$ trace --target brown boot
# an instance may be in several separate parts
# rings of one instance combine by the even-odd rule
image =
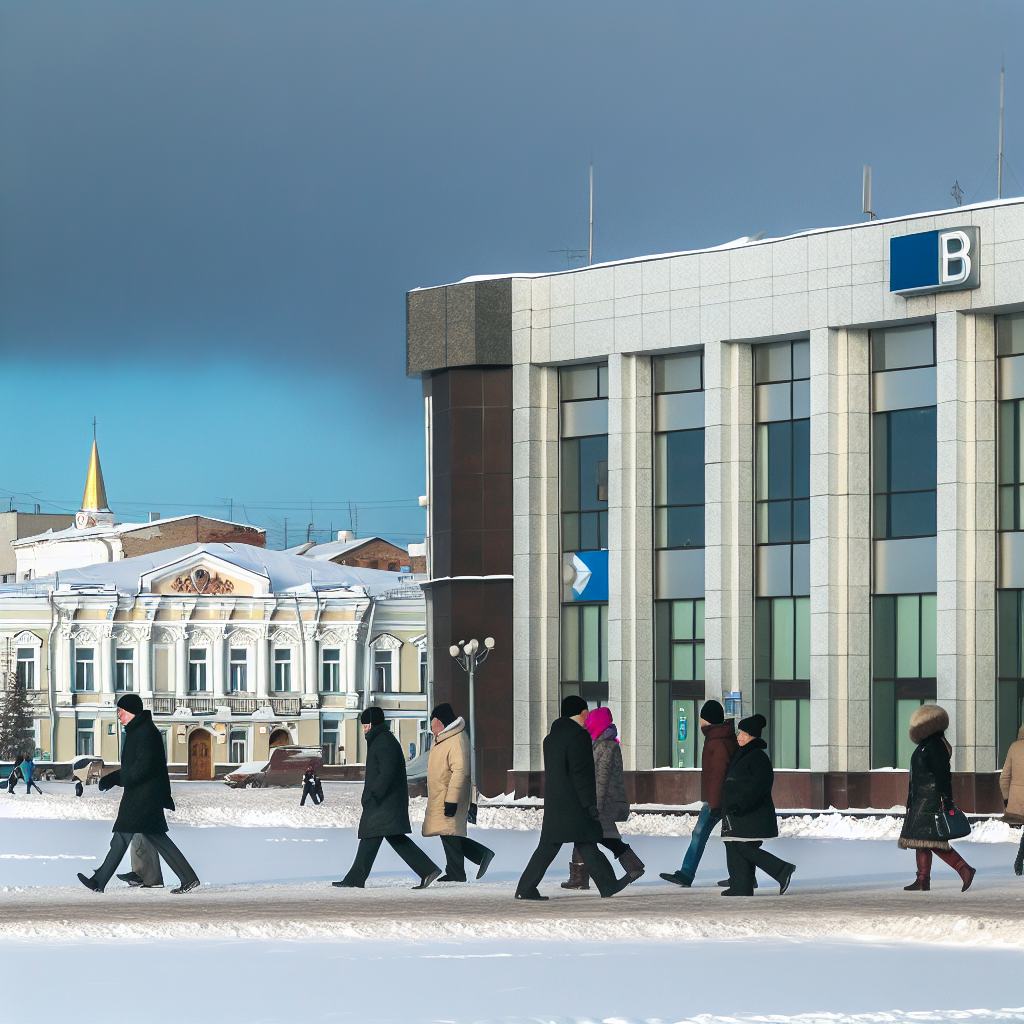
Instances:
[[[930,891],[930,875],[932,860],[932,851],[928,849],[916,849],[917,878],[913,884],[904,887],[904,891]]]
[[[645,865],[633,851],[628,846],[618,859],[623,869],[629,877],[631,882],[635,881],[643,875],[645,870]]]
[[[937,855],[955,871],[957,872],[963,883],[961,892],[966,891],[971,885],[976,874],[976,869],[967,864],[959,853],[953,849],[949,851],[936,851]]]
[[[569,880],[561,883],[561,887],[567,889],[586,890],[590,890],[589,879],[589,873],[585,865],[572,859],[569,863]]]

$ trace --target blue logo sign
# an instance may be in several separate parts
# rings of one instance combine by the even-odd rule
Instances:
[[[890,291],[904,295],[976,288],[980,286],[980,230],[976,225],[942,231],[936,230],[901,236],[893,236],[890,240]]]
[[[572,600],[577,601],[608,601],[608,550],[597,550],[572,554],[572,567],[575,574],[571,584]]]

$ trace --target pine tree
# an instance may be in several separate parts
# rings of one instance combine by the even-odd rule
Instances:
[[[17,761],[21,758],[33,754],[35,749],[33,718],[24,687],[12,672],[8,677],[8,682],[0,715],[0,760]]]

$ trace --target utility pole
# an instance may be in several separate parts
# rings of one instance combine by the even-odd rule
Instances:
[[[1004,103],[1005,63],[1003,62],[1000,79],[999,133],[998,158],[997,181],[997,199],[1001,199],[1002,195],[1003,148]]]
[[[593,265],[593,222],[594,218],[593,213],[594,188],[593,183],[593,162],[591,159],[590,168],[590,203],[589,226],[589,238],[588,265]]]
[[[287,527],[288,517],[284,517],[284,549],[286,550],[288,546],[288,529]]]

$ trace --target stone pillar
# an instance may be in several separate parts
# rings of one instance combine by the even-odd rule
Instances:
[[[868,337],[866,331],[816,329],[810,332],[811,381],[810,386],[810,507],[811,547],[810,631],[811,770],[816,771],[868,771],[870,728],[870,505]]]
[[[98,676],[97,683],[97,690],[104,694],[110,694],[114,693],[115,653],[114,646],[116,642],[109,626],[97,631],[98,638],[96,651]]]
[[[995,387],[994,336],[992,319],[941,311],[936,318],[937,406],[937,701],[949,712],[950,728],[946,735],[954,749],[953,769],[958,772],[995,771]]]
[[[541,743],[551,722],[559,714],[559,628],[560,598],[558,466],[559,462],[557,369],[521,363],[513,368],[513,523],[514,545],[513,566],[514,724],[514,769],[522,771],[543,769]]]
[[[346,640],[344,645],[345,655],[345,668],[344,693],[354,693],[358,691],[357,670],[357,643],[355,635]]]
[[[742,692],[745,715],[752,711],[753,507],[753,432],[752,355],[750,345],[709,341],[705,346],[705,646],[706,696],[717,699],[734,690]]]
[[[188,695],[188,644],[186,632],[182,629],[176,632],[174,645],[175,655],[175,692],[178,698]]]
[[[609,498],[609,598],[608,631],[609,702],[619,727],[625,769],[650,769],[654,766],[653,621],[652,440],[651,364],[649,356],[609,355],[608,474]]]
[[[68,692],[73,691],[75,686],[76,660],[75,655],[75,643],[69,631],[68,633],[63,636],[65,647],[65,654],[64,663],[67,674],[66,682],[66,686],[60,687]]]
[[[210,642],[209,655],[212,661],[211,671],[212,675],[212,694],[219,696],[227,693],[227,675],[225,663],[226,659],[226,645],[223,632],[215,634]]]
[[[317,644],[311,632],[307,632],[304,642],[304,694],[309,695],[315,695],[317,691]]]
[[[270,641],[268,636],[262,635],[256,640],[256,665],[257,687],[257,697],[264,698],[269,697],[269,651]]]
[[[138,671],[139,675],[137,689],[140,694],[151,697],[153,692],[152,671],[152,638],[150,629],[146,631],[138,642]]]

